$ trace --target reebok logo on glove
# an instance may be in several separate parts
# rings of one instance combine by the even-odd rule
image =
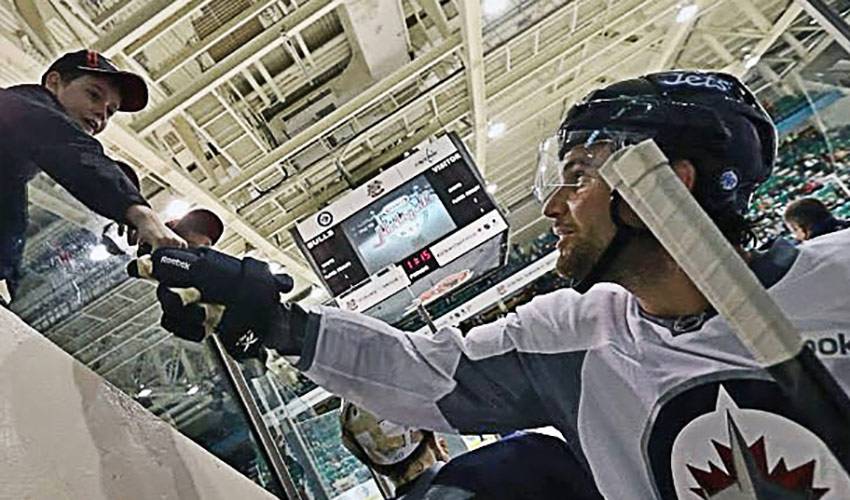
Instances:
[[[188,271],[190,268],[190,263],[183,261],[179,259],[166,256],[161,256],[160,263],[164,265],[171,265],[182,269]]]

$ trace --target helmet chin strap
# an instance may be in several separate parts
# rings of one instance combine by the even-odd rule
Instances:
[[[646,229],[633,227],[625,223],[618,214],[622,199],[618,192],[614,191],[611,195],[609,209],[611,219],[616,227],[615,235],[595,264],[584,278],[573,283],[572,288],[582,294],[588,291],[592,286],[601,281],[603,277],[607,274],[616,258],[619,257],[629,241],[635,236],[650,231]]]

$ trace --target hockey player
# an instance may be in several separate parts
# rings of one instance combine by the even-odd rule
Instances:
[[[771,174],[776,154],[775,127],[752,93],[731,74],[674,71],[617,82],[593,92],[569,111],[554,140],[544,149],[535,189],[559,239],[557,269],[577,285],[541,296],[502,319],[464,332],[446,327],[431,336],[402,332],[367,316],[322,307],[305,310],[295,304],[278,305],[277,281],[263,264],[251,259],[238,260],[212,251],[160,250],[154,253],[152,275],[165,287],[198,287],[201,301],[226,305],[219,330],[233,355],[257,357],[266,347],[286,356],[313,381],[397,423],[447,432],[480,433],[552,425],[558,428],[591,471],[602,496],[613,499],[686,498],[818,498],[828,491],[842,497],[849,489],[850,447],[815,431],[818,417],[793,404],[738,340],[727,324],[630,209],[600,178],[596,169],[619,147],[648,138],[654,139],[670,161],[672,169],[741,254],[775,300],[847,392],[850,379],[850,231],[834,232],[800,247],[782,246],[763,253],[745,252],[749,232],[743,215],[754,189]],[[203,317],[195,303],[185,306],[162,293],[164,317],[177,335]]]
[[[365,465],[388,477],[395,485],[395,500],[465,500],[469,499],[540,500],[552,499],[591,500],[602,499],[590,480],[582,475],[582,469],[565,443],[558,438],[534,432],[519,433],[451,458],[443,440],[430,431],[398,425],[383,419],[347,401],[339,414],[343,445]]]

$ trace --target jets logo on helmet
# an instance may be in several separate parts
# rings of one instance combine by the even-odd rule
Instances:
[[[734,87],[734,83],[712,74],[688,73],[681,72],[679,73],[671,73],[664,77],[658,79],[659,84],[670,86],[684,86],[718,90],[726,93]]]
[[[725,191],[729,191],[733,190],[739,186],[739,180],[737,174],[732,170],[727,170],[722,172],[720,176],[720,184],[721,188]]]

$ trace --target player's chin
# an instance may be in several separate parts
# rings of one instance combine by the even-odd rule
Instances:
[[[590,274],[599,257],[599,252],[592,248],[587,244],[581,244],[581,242],[576,242],[572,245],[559,245],[559,254],[556,263],[556,271],[561,277],[574,282],[580,282]]]
[[[580,264],[580,262],[576,262],[575,255],[571,253],[561,250],[556,263],[556,272],[562,277],[568,280],[575,281],[579,281],[587,274]]]

